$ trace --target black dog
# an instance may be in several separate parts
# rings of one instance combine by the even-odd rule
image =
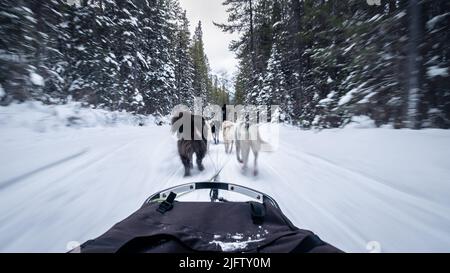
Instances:
[[[212,123],[211,128],[211,132],[213,137],[214,143],[215,144],[217,145],[219,142],[218,137],[219,131],[218,133],[217,127],[215,123]]]
[[[193,165],[193,154],[196,153],[196,162],[199,170],[203,172],[204,168],[202,162],[208,150],[208,133],[206,121],[202,116],[195,116],[188,112],[181,112],[179,115],[172,118],[172,131],[173,133],[177,132],[179,140],[178,141],[178,151],[185,170],[185,176],[190,176]],[[189,126],[191,128],[184,128]]]

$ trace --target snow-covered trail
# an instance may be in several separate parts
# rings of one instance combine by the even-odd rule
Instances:
[[[220,177],[221,181],[244,185],[263,191],[275,198],[289,218],[299,227],[313,230],[323,239],[346,251],[366,252],[368,243],[385,251],[450,251],[450,139],[450,132],[441,130],[416,131],[379,129],[331,130],[318,133],[302,131],[286,127],[281,128],[280,150],[262,154],[259,161],[260,173],[258,177],[243,173],[234,156],[225,155],[223,145],[211,145],[209,154],[205,161],[206,172],[194,171],[192,178],[183,178],[183,168],[177,156],[175,141],[167,127],[121,127],[114,128],[71,129],[41,133],[17,128],[0,132],[0,252],[64,252],[69,241],[83,242],[98,236],[139,208],[148,196],[157,191],[179,184],[210,179],[218,168],[225,165]]]

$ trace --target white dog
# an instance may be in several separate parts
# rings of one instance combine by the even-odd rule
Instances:
[[[234,141],[234,137],[235,125],[233,122],[229,121],[224,121],[222,125],[223,131],[223,136],[225,147],[225,151],[227,154],[231,154],[233,149]]]
[[[241,163],[243,163],[243,170],[246,171],[248,164],[250,150],[252,150],[254,157],[254,175],[257,176],[258,174],[257,162],[259,153],[263,144],[266,144],[261,138],[258,125],[251,125],[247,123],[243,122],[236,125],[235,135],[236,145],[236,150],[237,160]]]

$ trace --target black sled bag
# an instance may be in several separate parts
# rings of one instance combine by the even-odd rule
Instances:
[[[243,202],[176,202],[170,203],[165,202],[161,203],[149,203],[145,205],[125,220],[117,224],[99,238],[87,242],[81,246],[81,253],[225,253],[333,253],[342,251],[324,242],[312,232],[299,229],[292,224],[279,209],[269,203]]]

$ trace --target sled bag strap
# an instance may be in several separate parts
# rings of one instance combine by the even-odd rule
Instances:
[[[266,215],[266,210],[263,204],[255,202],[250,202],[251,210],[251,214],[253,222],[256,225],[261,225],[264,221],[264,219]]]
[[[166,213],[166,212],[171,210],[173,208],[173,204],[177,195],[178,194],[174,194],[176,193],[171,192],[165,201],[162,202],[158,208],[157,211],[161,213],[162,214]]]

